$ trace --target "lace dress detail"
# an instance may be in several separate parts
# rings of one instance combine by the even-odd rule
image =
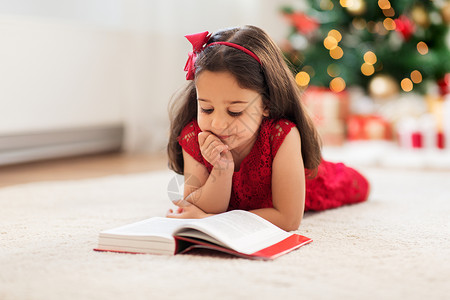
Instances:
[[[264,119],[261,125],[258,137],[250,152],[241,163],[240,169],[233,174],[231,196],[228,210],[239,209],[246,210],[273,207],[271,187],[272,164],[276,154],[284,139],[295,124],[286,120],[278,120]],[[368,181],[356,171],[338,162],[338,164],[322,161],[315,179],[306,179],[306,188],[305,211],[312,210],[322,210],[336,207],[347,204],[360,202],[366,200],[368,192]],[[196,120],[192,120],[182,131],[178,139],[179,143],[184,150],[196,160],[207,168],[209,173],[212,169],[212,165],[207,162],[201,154],[197,137],[201,131]]]

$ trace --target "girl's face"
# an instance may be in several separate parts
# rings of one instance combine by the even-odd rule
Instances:
[[[241,148],[244,152],[248,147],[251,147],[256,139],[260,125],[264,116],[268,116],[268,109],[264,108],[261,95],[253,90],[241,88],[233,75],[228,72],[218,72],[202,71],[196,79],[196,86],[198,106],[197,120],[201,130],[212,133],[220,139],[224,144],[228,145],[230,150],[239,151]]]

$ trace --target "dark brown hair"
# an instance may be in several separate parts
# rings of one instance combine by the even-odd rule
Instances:
[[[195,65],[195,78],[204,70],[213,72],[226,71],[232,74],[242,88],[254,90],[262,95],[263,103],[269,110],[269,119],[287,119],[296,124],[301,136],[301,151],[305,168],[311,171],[316,170],[321,160],[320,141],[316,130],[308,114],[300,100],[301,93],[287,64],[279,48],[265,32],[256,26],[243,26],[243,27],[221,30],[212,35],[207,44],[222,41],[234,43],[242,46],[256,54],[261,61],[261,64],[249,55],[242,51],[225,45],[214,45],[207,47],[199,53]],[[169,107],[170,131],[168,146],[169,168],[182,175],[184,166],[181,147],[177,139],[184,127],[197,116],[197,98],[194,80],[189,82],[182,90],[175,94]]]

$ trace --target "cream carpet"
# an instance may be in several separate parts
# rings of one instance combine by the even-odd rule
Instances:
[[[450,174],[445,172],[391,170],[366,167],[363,171],[372,182],[372,193],[369,202],[319,213],[306,214],[298,233],[311,237],[314,242],[271,262],[255,261],[210,255],[159,256],[93,252],[99,231],[153,216],[162,216],[170,205],[167,187],[174,174],[167,171],[75,181],[48,182],[20,185],[0,189],[0,299],[261,299],[450,299]]]

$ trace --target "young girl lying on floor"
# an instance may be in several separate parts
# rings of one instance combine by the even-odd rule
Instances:
[[[300,100],[301,95],[292,74],[273,40],[262,30],[252,25],[219,31],[212,35],[205,32],[186,36],[193,45],[185,70],[190,81],[184,91],[175,100],[171,108],[171,129],[168,150],[171,169],[185,177],[184,198],[174,202],[179,207],[175,211],[169,210],[166,217],[177,218],[199,218],[235,209],[249,210],[287,231],[298,229],[304,212],[310,210],[322,210],[367,200],[369,183],[360,173],[340,163],[333,163],[322,160],[318,135]]]

